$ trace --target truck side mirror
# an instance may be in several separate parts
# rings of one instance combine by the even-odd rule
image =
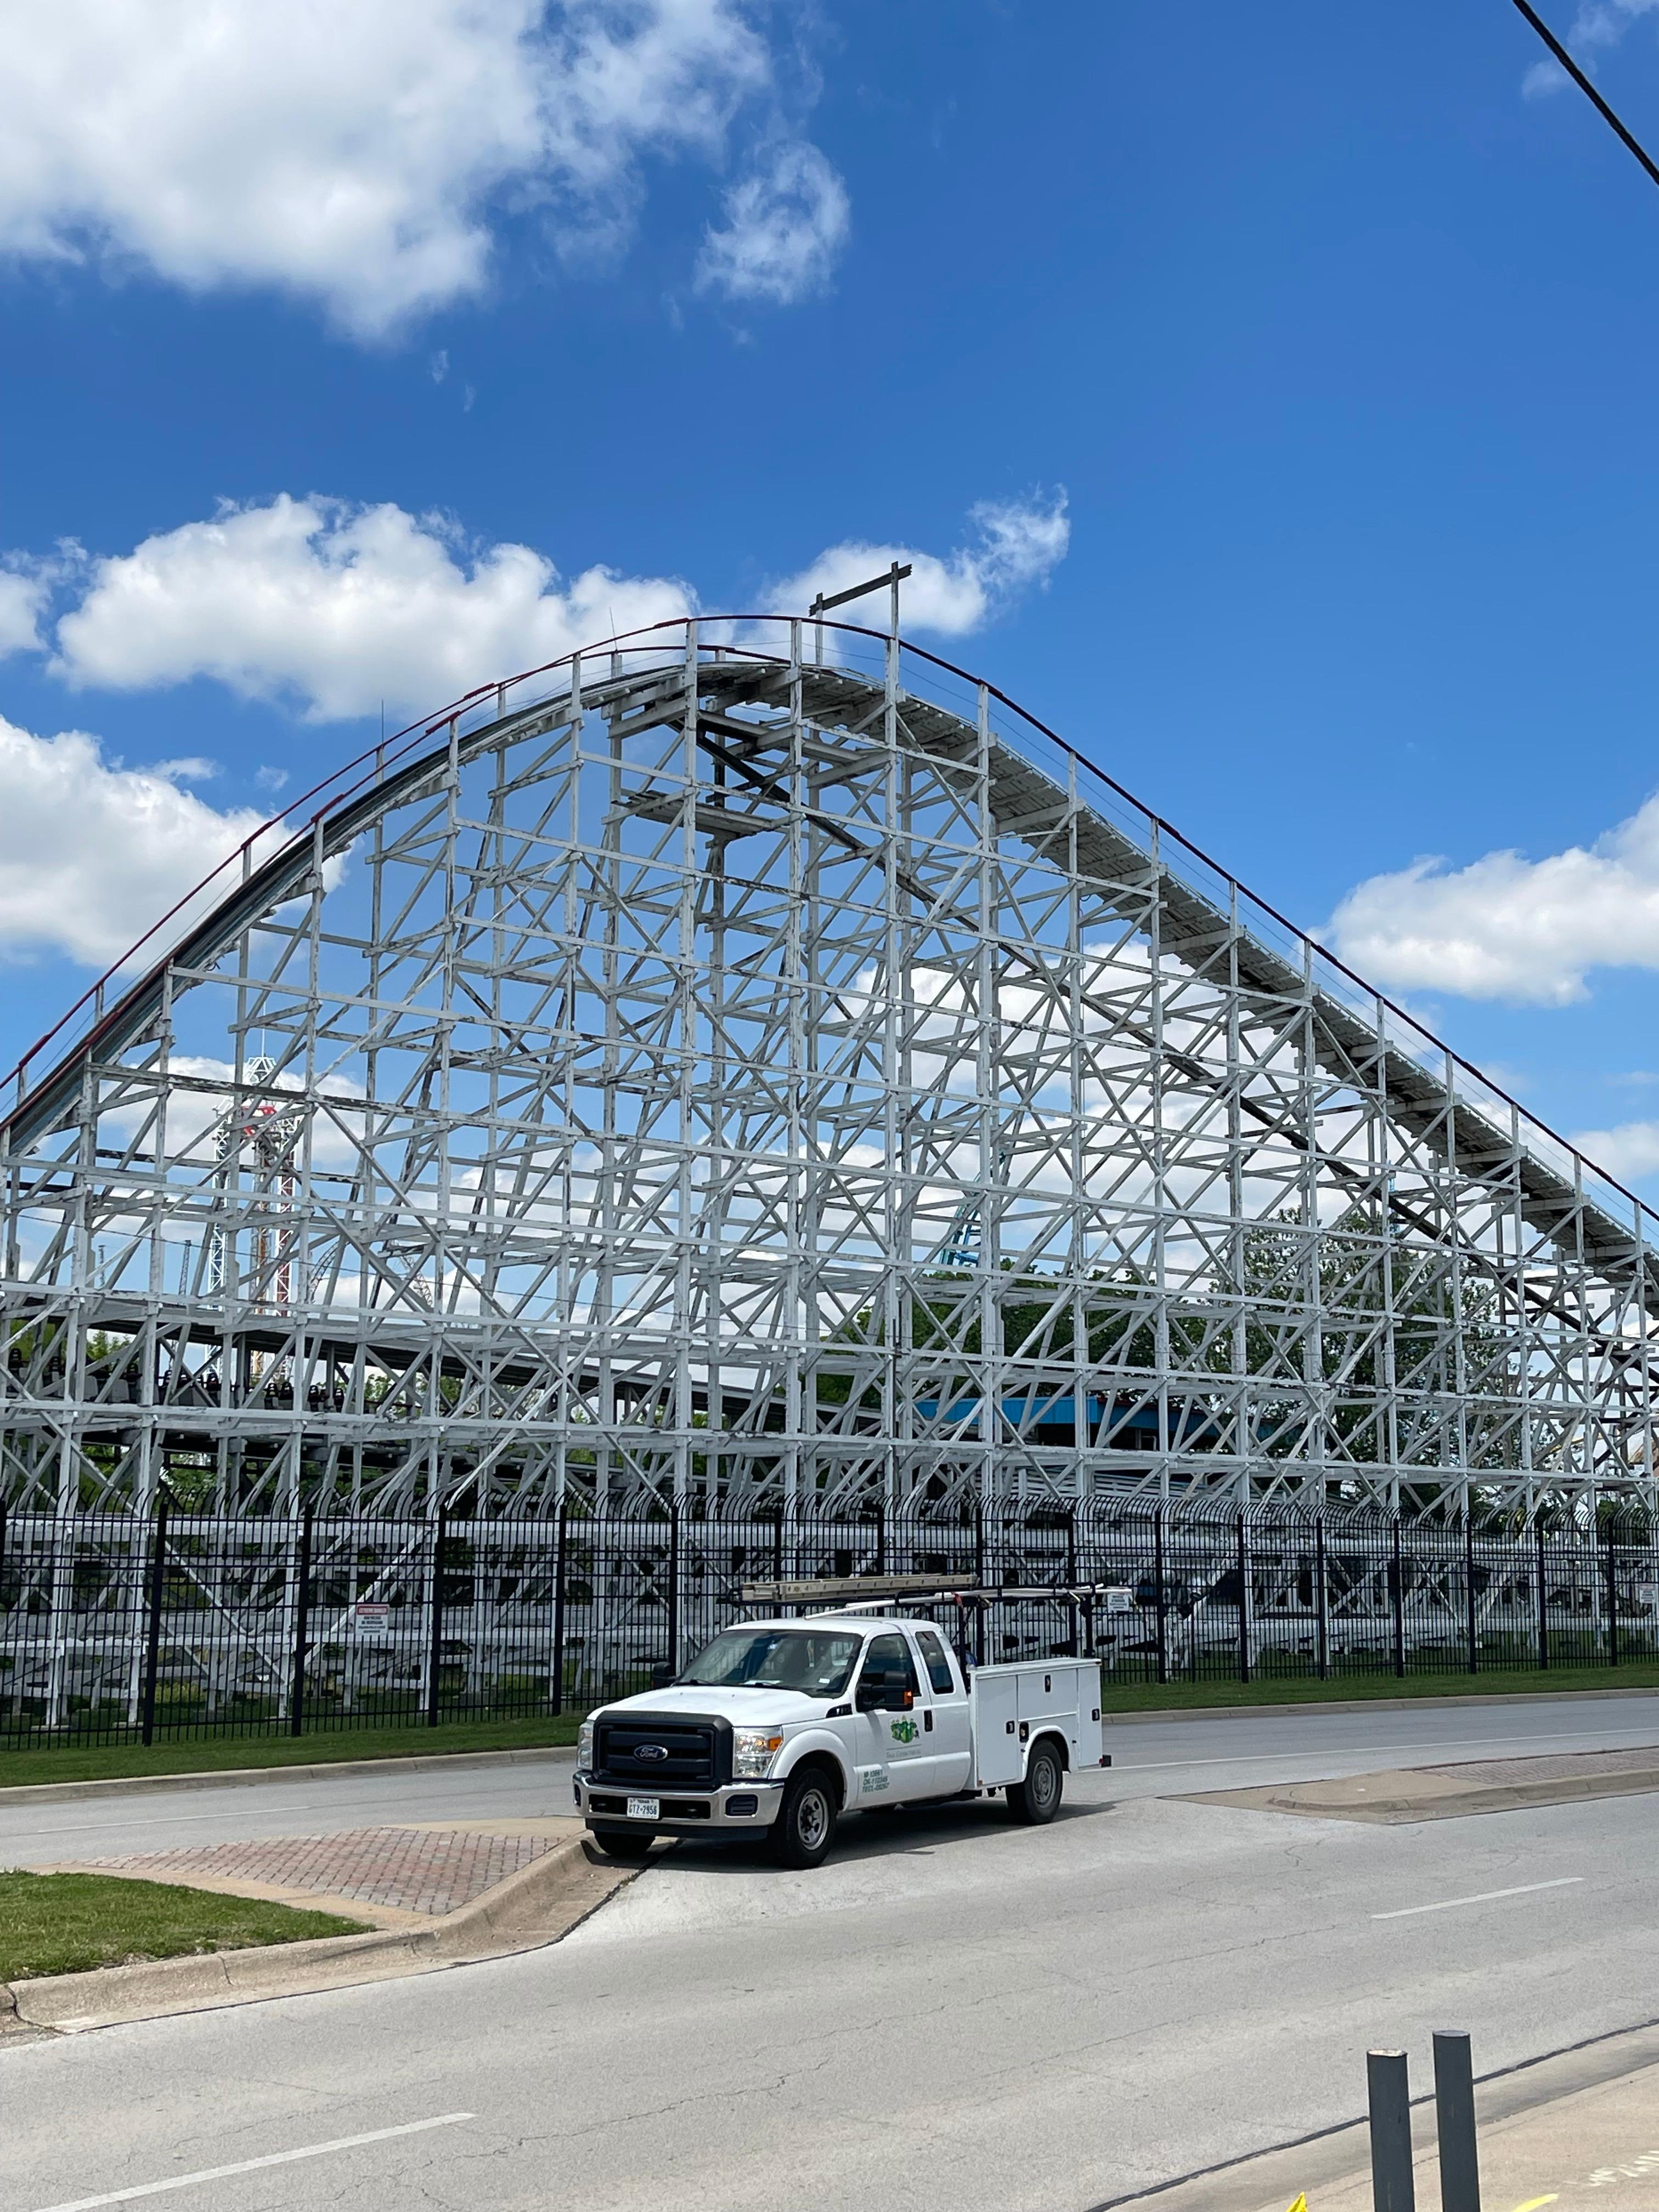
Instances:
[[[885,1703],[886,1694],[884,1685],[872,1681],[860,1681],[857,1688],[855,1702],[859,1711],[866,1712],[882,1709]]]

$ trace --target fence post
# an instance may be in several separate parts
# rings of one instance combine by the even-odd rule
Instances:
[[[877,1544],[874,1571],[879,1575],[887,1572],[887,1510],[885,1501],[878,1501],[876,1509]]]
[[[309,1504],[304,1508],[300,1538],[290,1694],[290,1735],[297,1738],[302,1735],[307,1649],[309,1638],[313,1528],[313,1509]]]
[[[1466,1633],[1468,1670],[1472,1675],[1478,1672],[1476,1604],[1474,1583],[1474,1553],[1472,1506],[1466,1506],[1465,1524],[1466,1614]]]
[[[1368,2095],[1374,2212],[1416,2212],[1412,2154],[1407,2057],[1404,2051],[1376,2051],[1367,2054]]]
[[[1547,1670],[1549,1662],[1546,1541],[1542,1521],[1535,1518],[1537,1629],[1538,1662],[1540,1670]]]
[[[563,1684],[566,1596],[566,1545],[568,1501],[562,1496],[556,1523],[555,1592],[553,1628],[553,1654],[550,1687],[550,1712],[556,1716],[563,1711]]]
[[[1074,1500],[1068,1508],[1066,1575],[1068,1587],[1074,1590],[1078,1581],[1077,1546],[1077,1506]],[[1074,1657],[1081,1656],[1079,1639],[1079,1608],[1077,1598],[1073,1595],[1067,1600],[1067,1612],[1070,1634],[1069,1654]]]
[[[149,1583],[145,1660],[141,1699],[141,1741],[146,1747],[153,1743],[166,1568],[166,1542],[169,1499],[165,1487],[160,1491],[156,1504]]]
[[[1610,1523],[1606,1551],[1606,1595],[1607,1626],[1608,1658],[1610,1666],[1616,1668],[1620,1662],[1617,1601],[1616,1563]]]
[[[1168,1645],[1168,1607],[1165,1574],[1164,1508],[1161,1503],[1156,1510],[1154,1520],[1154,1561],[1156,1622],[1158,1644],[1157,1680],[1162,1685],[1169,1680]]]
[[[987,1587],[986,1551],[983,1503],[976,1500],[975,1510],[975,1587],[982,1592]],[[985,1664],[985,1628],[987,1605],[982,1598],[975,1607],[973,1624],[974,1662],[976,1668]]]
[[[1328,1674],[1328,1601],[1327,1565],[1322,1516],[1316,1521],[1315,1599],[1316,1612],[1316,1631],[1317,1675],[1321,1680],[1327,1679]]]
[[[668,1656],[672,1674],[677,1676],[680,1662],[680,1549],[679,1499],[673,1499],[669,1507],[668,1632],[669,1648]]]
[[[1481,2212],[1470,2036],[1462,2032],[1434,2031],[1433,2049],[1442,2212]]]
[[[5,1555],[8,1528],[6,1504],[3,1497],[0,1497],[0,1610],[3,1610],[5,1580]],[[13,1705],[14,1716],[21,1732],[23,1713],[21,1680],[14,1674],[14,1687],[18,1692]],[[3,1722],[3,1709],[0,1707],[0,1722]],[[20,1638],[19,1660],[23,1657]],[[24,1594],[20,1589],[20,1602]]]
[[[1392,1583],[1395,1671],[1397,1678],[1404,1679],[1407,1673],[1404,1608],[1404,1557],[1399,1515],[1397,1506],[1392,1534]]]
[[[429,1602],[429,1626],[427,1682],[426,1725],[434,1728],[439,1725],[444,1583],[447,1542],[447,1505],[441,1503],[435,1522],[432,1553]]]
[[[1249,1566],[1245,1520],[1242,1510],[1237,1528],[1237,1564],[1239,1578],[1238,1611],[1238,1640],[1239,1680],[1247,1685],[1250,1680]]]

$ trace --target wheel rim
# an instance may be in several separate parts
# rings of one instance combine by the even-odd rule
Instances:
[[[818,1790],[811,1789],[804,1793],[799,1805],[796,1823],[798,1834],[804,1847],[811,1850],[816,1850],[824,1840],[829,1829],[829,1809],[827,1799]]]
[[[1046,1812],[1054,1805],[1058,1795],[1058,1771],[1052,1758],[1045,1754],[1039,1757],[1033,1765],[1031,1775],[1031,1789],[1034,1800],[1038,1808]]]

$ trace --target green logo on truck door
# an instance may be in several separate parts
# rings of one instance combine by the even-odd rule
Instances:
[[[893,1741],[903,1744],[908,1744],[916,1740],[920,1732],[918,1726],[914,1719],[904,1717],[893,1720],[890,1726],[890,1733]]]

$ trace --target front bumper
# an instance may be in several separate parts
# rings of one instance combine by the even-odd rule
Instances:
[[[707,1790],[681,1790],[659,1794],[643,1790],[638,1784],[625,1786],[578,1771],[573,1783],[575,1808],[589,1826],[629,1827],[661,1833],[752,1832],[770,1826],[776,1817],[784,1786],[781,1781],[742,1780]],[[659,1816],[650,1819],[628,1814],[629,1799],[653,1796],[661,1808]]]

